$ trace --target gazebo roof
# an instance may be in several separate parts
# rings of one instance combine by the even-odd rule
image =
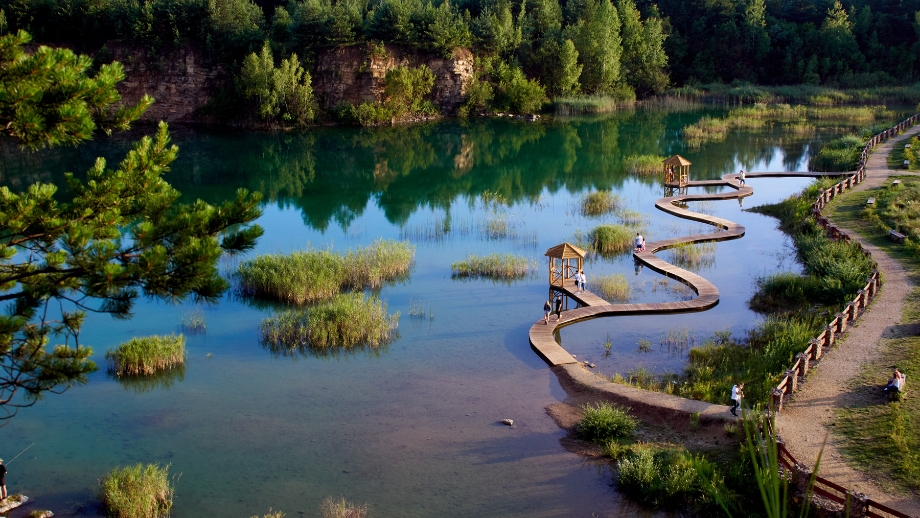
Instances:
[[[663,161],[663,165],[668,165],[687,166],[691,165],[691,162],[684,158],[679,155],[675,155]]]
[[[546,251],[545,256],[564,259],[573,258],[584,258],[586,254],[585,251],[567,242],[550,248]]]

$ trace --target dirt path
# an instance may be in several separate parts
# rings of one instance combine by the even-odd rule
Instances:
[[[882,251],[850,231],[846,231],[851,237],[860,241],[873,255],[885,277],[885,282],[879,295],[860,319],[824,358],[798,391],[794,399],[777,417],[777,427],[789,450],[798,461],[814,466],[826,434],[827,441],[819,470],[820,475],[838,484],[866,494],[872,499],[911,515],[920,514],[920,497],[910,494],[892,494],[887,492],[868,474],[853,469],[840,454],[837,441],[829,432],[835,408],[851,406],[854,396],[848,388],[848,382],[859,374],[863,365],[874,361],[880,356],[879,343],[887,327],[900,323],[904,301],[914,287],[901,265]],[[881,185],[888,176],[903,174],[903,172],[889,170],[886,161],[894,143],[920,132],[920,126],[915,128],[878,146],[868,160],[866,180],[853,190],[864,190]]]

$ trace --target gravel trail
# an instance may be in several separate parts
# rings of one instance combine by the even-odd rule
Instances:
[[[819,470],[820,475],[838,484],[866,494],[872,499],[911,515],[920,515],[920,496],[913,494],[893,494],[885,491],[869,474],[853,469],[839,452],[838,443],[829,431],[834,417],[834,409],[853,405],[855,397],[848,388],[849,381],[858,375],[863,365],[880,357],[879,342],[887,328],[900,323],[904,302],[914,286],[900,264],[876,247],[862,239],[853,231],[845,231],[854,239],[858,239],[872,254],[884,276],[885,282],[880,292],[867,311],[833,348],[825,354],[816,369],[800,387],[794,398],[777,417],[777,427],[788,449],[799,462],[814,466],[826,435],[827,439]],[[864,190],[882,185],[888,176],[904,173],[887,169],[886,159],[895,143],[920,132],[920,126],[915,128],[878,146],[870,156],[867,166],[867,179],[854,190]]]

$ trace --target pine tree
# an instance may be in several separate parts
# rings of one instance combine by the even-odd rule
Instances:
[[[213,302],[229,287],[215,267],[221,254],[250,250],[262,229],[250,223],[260,215],[259,195],[238,191],[236,199],[215,207],[201,201],[178,205],[179,193],[161,177],[175,157],[178,149],[170,144],[166,124],[161,124],[155,136],[142,138],[115,169],[108,168],[105,159],[98,159],[83,182],[68,173],[69,201],[58,201],[55,185],[38,183],[19,193],[0,185],[0,300],[7,304],[0,320],[0,409],[10,418],[18,408],[33,404],[45,392],[59,392],[86,381],[86,376],[97,368],[90,358],[93,350],[80,344],[79,335],[86,311],[108,313],[117,318],[129,318],[134,301],[140,294],[173,302],[190,297]],[[22,48],[29,35],[22,33],[0,37],[0,111],[7,121],[5,133],[31,148],[76,143],[91,137],[92,128],[120,129],[142,113],[151,100],[107,114],[117,97],[113,88],[120,78],[120,67],[114,65],[90,79],[85,76],[90,58],[43,46],[29,56]]]

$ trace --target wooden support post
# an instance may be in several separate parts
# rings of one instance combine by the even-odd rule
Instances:
[[[808,374],[810,357],[803,353],[799,353],[795,356],[799,361],[799,375],[804,377]]]
[[[836,333],[839,335],[846,331],[846,316],[842,312],[836,314],[837,328]]]
[[[861,296],[861,308],[865,309],[866,308],[868,307],[869,299],[868,290],[866,289],[861,289],[863,290],[859,290],[859,292]]]
[[[793,395],[797,389],[797,370],[788,370],[784,372],[787,378],[788,378],[787,385],[788,390],[786,391]]]
[[[825,328],[825,335],[824,348],[829,348],[833,347],[835,339],[835,332],[834,325],[827,325]]]
[[[823,340],[818,339],[814,339],[810,341],[811,351],[811,361],[817,361],[821,358],[823,346]]]
[[[783,402],[783,391],[774,387],[771,392],[771,409],[773,413],[778,413],[782,410]]]
[[[854,322],[858,316],[858,312],[856,308],[856,304],[849,302],[844,312],[848,314],[848,322]]]

